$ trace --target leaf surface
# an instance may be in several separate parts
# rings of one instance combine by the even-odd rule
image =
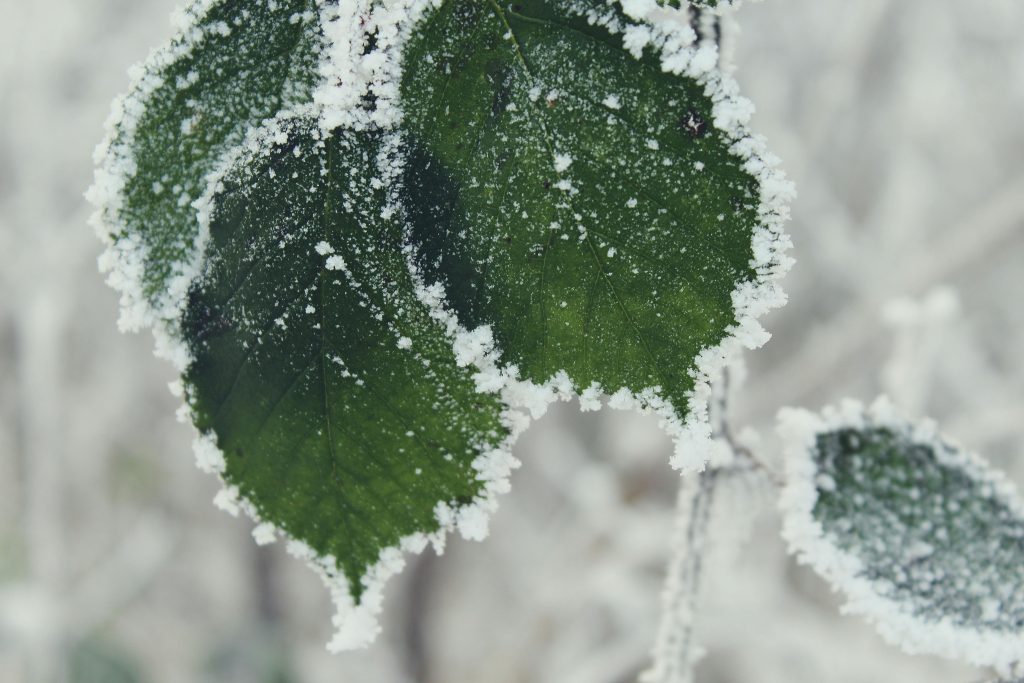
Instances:
[[[1024,508],[1010,483],[978,459],[937,435],[930,424],[913,425],[897,418],[884,401],[866,411],[852,403],[817,416],[799,410],[785,413],[781,429],[790,440],[786,489],[783,496],[785,534],[795,552],[850,597],[849,610],[867,615],[888,639],[910,651],[960,657],[973,664],[1006,670],[1024,656]]]
[[[713,102],[697,79],[666,72],[657,52],[649,47],[638,60],[624,47],[621,32],[630,25],[626,17],[595,0],[567,4],[552,0],[526,0],[510,6],[492,1],[450,0],[423,18],[405,50],[402,100],[411,144],[404,181],[414,240],[425,280],[444,282],[450,305],[466,328],[490,325],[504,361],[517,367],[525,378],[541,384],[564,369],[579,390],[597,383],[609,393],[625,388],[634,393],[657,386],[682,418],[694,383],[694,362],[702,351],[722,343],[737,322],[732,296],[739,285],[755,281],[753,238],[758,225],[759,186],[739,156],[730,152],[731,138],[713,125]],[[607,27],[588,22],[585,10],[606,18]]]
[[[120,284],[130,297],[166,316],[176,314],[175,299],[180,279],[188,276],[199,228],[192,203],[206,191],[206,175],[216,169],[219,158],[242,141],[248,130],[293,104],[308,101],[318,78],[319,27],[316,0],[278,0],[271,2],[244,0],[209,0],[191,3],[179,18],[182,28],[169,45],[155,52],[135,71],[132,88],[115,108],[109,139],[99,152],[101,166],[92,198],[101,208],[104,231],[115,244],[114,257],[133,262],[120,268],[134,281]]]
[[[309,545],[319,556],[333,558],[357,601],[363,596],[367,574],[383,554],[412,534],[432,534],[442,527],[437,505],[443,504],[453,520],[461,509],[488,498],[487,482],[507,474],[507,463],[477,458],[503,446],[508,434],[497,398],[476,392],[470,371],[456,366],[449,336],[418,299],[401,248],[401,224],[387,215],[378,157],[382,154],[380,134],[339,131],[325,140],[314,122],[290,122],[272,137],[270,149],[243,156],[224,178],[214,198],[204,271],[190,292],[183,329],[194,359],[185,376],[197,426],[214,434],[225,459],[223,477],[255,506],[259,517]]]

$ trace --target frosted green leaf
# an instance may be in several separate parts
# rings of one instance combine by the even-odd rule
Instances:
[[[483,536],[482,517],[513,461],[505,448],[509,434],[496,398],[476,392],[470,371],[456,366],[447,332],[418,300],[401,248],[401,224],[387,215],[378,157],[382,155],[379,134],[339,131],[324,140],[315,123],[286,122],[268,149],[246,154],[229,170],[211,200],[210,234],[202,273],[191,289],[182,328],[193,359],[184,376],[197,427],[214,437],[224,461],[216,467],[252,509],[253,516],[311,547],[329,578],[344,578],[354,603],[379,602],[379,583],[402,562],[385,550],[411,548],[458,522],[467,536]],[[336,645],[351,645],[343,631]]]
[[[756,289],[773,269],[773,257],[754,252],[764,218],[760,169],[732,149],[743,131],[716,127],[731,107],[712,98],[719,83],[672,71],[673,62],[651,45],[633,55],[623,42],[631,21],[600,0],[526,0],[509,5],[492,1],[450,0],[422,18],[405,49],[401,93],[410,148],[404,179],[412,238],[425,281],[444,283],[449,304],[466,329],[489,325],[504,362],[516,367],[523,378],[542,384],[564,371],[578,390],[598,385],[610,394],[621,390],[669,401],[660,405],[676,425],[684,422],[701,370],[698,357],[724,343],[741,327],[735,292]],[[764,341],[756,331],[743,339],[753,347]]]
[[[979,459],[936,434],[931,424],[912,425],[894,416],[888,404],[882,400],[867,410],[852,402],[818,416],[804,411],[784,411],[780,429],[789,442],[786,483],[782,504],[785,517],[784,534],[795,552],[849,597],[848,610],[866,615],[888,640],[913,653],[921,652],[961,658],[974,665],[992,666],[1007,674],[1024,658],[1024,507],[1011,484]]]
[[[316,0],[200,0],[192,3],[180,14],[178,35],[134,70],[130,91],[115,103],[107,141],[97,150],[98,171],[90,199],[98,206],[98,231],[113,244],[106,267],[115,269],[113,282],[126,296],[123,322],[134,329],[148,322],[150,309],[160,318],[174,318],[178,292],[187,282],[199,227],[191,204],[206,190],[206,175],[216,169],[219,158],[243,140],[247,130],[287,107],[308,101],[317,79],[319,32]]]

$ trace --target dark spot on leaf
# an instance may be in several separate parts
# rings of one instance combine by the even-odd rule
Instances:
[[[707,123],[700,113],[691,109],[686,112],[679,120],[679,127],[686,133],[693,137],[697,138],[704,137],[707,133],[708,128]]]

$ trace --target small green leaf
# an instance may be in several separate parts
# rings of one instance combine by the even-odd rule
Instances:
[[[150,322],[149,308],[163,319],[176,317],[178,290],[186,285],[199,228],[191,203],[206,191],[206,175],[215,170],[220,157],[243,140],[247,130],[295,103],[307,102],[317,81],[319,34],[317,2],[313,0],[278,0],[272,3],[241,0],[199,0],[182,12],[180,31],[168,45],[152,54],[146,63],[134,69],[132,89],[114,105],[108,140],[96,151],[99,168],[90,199],[98,206],[98,230],[114,245],[106,259],[131,263],[108,263],[106,268],[117,268],[114,282],[126,295],[123,323],[134,329]]]
[[[1005,674],[1024,660],[1024,507],[1011,484],[979,459],[937,435],[929,423],[914,425],[895,418],[887,402],[880,401],[866,411],[853,401],[819,416],[803,411],[783,411],[779,430],[789,439],[786,486],[782,502],[785,519],[784,533],[794,552],[849,596],[848,610],[866,615],[887,639],[907,650],[961,658],[974,665],[993,666]]]
[[[466,535],[478,536],[476,509],[490,506],[494,486],[500,487],[513,461],[505,448],[509,435],[498,399],[477,392],[470,370],[456,366],[449,336],[418,299],[401,247],[401,223],[388,215],[382,172],[390,163],[379,134],[339,131],[324,139],[315,122],[289,121],[265,138],[274,142],[264,150],[244,154],[225,176],[212,200],[210,234],[203,273],[190,292],[183,328],[194,360],[185,374],[196,426],[214,436],[225,460],[216,468],[254,509],[255,516],[309,546],[325,563],[328,576],[343,573],[354,601],[366,603],[368,589],[371,610],[379,605],[379,582],[397,568],[387,550],[411,545],[410,536],[433,535],[458,522]],[[344,632],[335,644],[348,646]]]
[[[504,362],[516,367],[523,378],[542,384],[564,371],[578,390],[598,385],[610,394],[620,390],[666,399],[675,422],[685,419],[699,373],[697,358],[735,333],[739,322],[733,293],[761,281],[754,245],[762,222],[759,177],[734,149],[734,135],[715,126],[718,113],[708,81],[671,72],[672,63],[652,45],[636,58],[623,42],[631,23],[604,1],[523,0],[511,6],[492,0],[449,0],[422,18],[405,49],[401,92],[407,130],[416,143],[408,155],[404,183],[413,239],[424,279],[444,283],[449,304],[466,329],[489,324]]]

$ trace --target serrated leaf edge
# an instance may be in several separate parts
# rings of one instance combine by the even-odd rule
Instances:
[[[860,615],[873,625],[887,642],[910,654],[929,654],[958,659],[975,666],[991,666],[1002,676],[1024,675],[1024,633],[1012,634],[990,630],[971,630],[944,620],[937,622],[924,620],[908,611],[901,603],[879,594],[871,581],[863,576],[863,564],[858,558],[832,544],[821,524],[812,515],[818,496],[815,480],[817,473],[811,454],[819,435],[846,428],[884,427],[903,434],[916,444],[932,448],[940,463],[961,469],[973,480],[991,487],[994,495],[1017,515],[1024,518],[1024,505],[1013,482],[978,455],[966,450],[939,434],[933,421],[925,419],[912,423],[901,417],[887,397],[881,396],[868,407],[850,398],[835,406],[827,406],[819,413],[797,408],[783,408],[778,415],[777,432],[784,441],[785,481],[779,500],[783,538],[799,563],[809,565],[831,585],[832,589],[846,596],[843,613]]]

